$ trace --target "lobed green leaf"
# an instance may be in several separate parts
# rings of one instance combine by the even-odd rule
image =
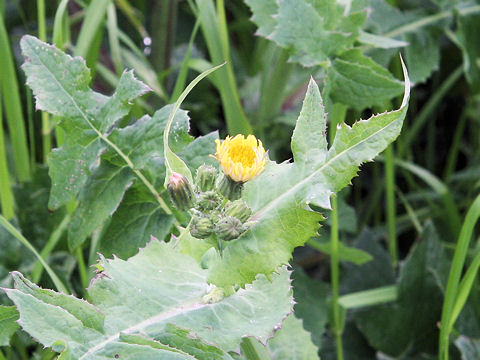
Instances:
[[[127,261],[116,258],[112,260],[101,259],[100,266],[105,270],[98,274],[88,290],[93,305],[66,295],[40,289],[18,273],[14,273],[15,289],[4,289],[8,296],[15,304],[20,314],[19,323],[23,329],[45,346],[64,352],[65,359],[102,359],[117,355],[121,358],[196,359],[230,358],[225,353],[238,350],[243,336],[253,336],[265,343],[272,335],[273,331],[292,310],[293,300],[288,270],[283,268],[269,280],[263,275],[258,275],[254,282],[228,297],[215,296],[217,290],[206,282],[207,271],[202,269],[193,258],[179,253],[174,244],[152,241],[145,249]]]
[[[406,112],[410,86],[405,68],[405,88],[402,106],[397,110],[373,116],[368,120],[360,120],[351,127],[345,124],[340,124],[332,145],[324,157],[326,139],[320,142],[315,141],[321,133],[325,137],[324,129],[325,115],[318,108],[323,105],[318,101],[316,109],[312,104],[314,98],[319,99],[315,83],[311,81],[294,136],[292,150],[296,162],[277,164],[270,161],[261,175],[244,185],[243,198],[254,211],[252,219],[256,224],[239,238],[230,242],[217,261],[210,268],[209,280],[219,286],[249,283],[259,273],[269,274],[280,265],[288,262],[295,247],[303,245],[310,237],[315,236],[322,216],[309,208],[309,204],[326,208],[330,208],[330,196],[347,185],[356,174],[361,164],[371,160],[399,135]],[[310,148],[298,146],[303,140]],[[311,152],[319,157],[310,157]],[[309,119],[320,119],[315,122]]]

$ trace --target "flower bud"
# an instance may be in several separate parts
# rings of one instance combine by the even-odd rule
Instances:
[[[201,193],[198,200],[198,206],[199,210],[204,212],[207,211],[207,212],[216,209],[220,205],[222,201],[219,195],[214,191],[207,191],[202,193]]]
[[[225,207],[225,213],[226,215],[234,217],[238,219],[243,223],[245,223],[251,215],[252,211],[244,201],[240,199],[239,199],[232,202],[227,203]]]
[[[183,210],[187,210],[193,207],[194,203],[194,194],[191,186],[188,180],[184,175],[174,172],[173,172],[169,179],[169,184],[168,182],[167,188],[173,203],[178,209]]]
[[[215,227],[215,232],[220,239],[228,241],[238,238],[244,231],[244,227],[240,220],[234,217],[230,216],[226,216],[221,218],[218,222]]]
[[[233,180],[229,177],[225,175],[220,182],[219,187],[219,192],[226,198],[230,200],[236,200],[240,198],[243,185],[243,182],[238,182]]]
[[[214,167],[207,165],[202,165],[197,169],[195,182],[199,189],[203,192],[214,190],[217,176],[217,171]]]
[[[212,234],[213,230],[213,224],[209,218],[203,217],[194,216],[192,219],[190,226],[190,234],[194,237],[199,239],[203,239],[206,238]]]

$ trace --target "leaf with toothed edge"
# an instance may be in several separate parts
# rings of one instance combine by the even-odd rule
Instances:
[[[207,271],[202,269],[192,257],[179,253],[174,244],[152,241],[135,256],[126,261],[116,258],[112,260],[101,259],[102,272],[93,280],[88,290],[93,305],[72,297],[36,287],[18,273],[14,273],[15,289],[4,289],[7,295],[16,305],[20,315],[19,323],[26,332],[47,347],[61,343],[63,348],[68,348],[71,359],[101,359],[118,353],[121,359],[127,358],[138,359],[155,356],[159,359],[204,359],[195,355],[189,348],[220,352],[238,352],[241,339],[246,336],[253,336],[265,344],[273,335],[273,331],[292,310],[294,304],[289,272],[284,266],[268,278],[260,273],[254,281],[230,296],[211,303],[208,295],[216,289],[207,283]]]
[[[330,208],[330,196],[349,184],[363,162],[370,161],[383,150],[399,135],[407,109],[410,87],[407,71],[403,64],[405,80],[404,97],[400,109],[373,116],[368,120],[360,120],[351,127],[343,123],[339,127],[331,147],[327,151],[325,130],[326,119],[319,90],[314,81],[310,82],[301,112],[292,139],[293,163],[276,163],[269,160],[263,173],[245,184],[242,197],[253,210],[253,215],[251,219],[255,222],[251,229],[238,238],[228,243],[221,256],[209,269],[209,281],[219,286],[250,283],[258,273],[269,274],[279,266],[288,262],[295,247],[303,245],[310,237],[315,236],[322,216],[308,208],[310,203],[325,208]]]
[[[51,45],[46,44],[32,36],[24,36],[20,43],[25,60],[22,67],[27,77],[27,84],[32,90],[35,96],[37,109],[50,113],[61,118],[60,125],[65,133],[65,143],[59,148],[54,150],[48,160],[52,185],[49,207],[55,209],[66,203],[76,196],[85,183],[95,160],[107,145],[100,138],[107,135],[110,128],[119,120],[128,114],[133,100],[149,91],[149,87],[136,79],[132,71],[125,71],[122,75],[113,96],[108,97],[93,91],[89,86],[91,79],[89,70],[86,66],[84,60],[78,57],[73,58]]]
[[[285,0],[246,0],[253,14],[252,20],[258,27],[257,34],[274,41],[280,46],[289,50],[291,54],[289,61],[298,62],[304,66],[325,65],[329,62],[329,57],[351,47],[359,35],[360,28],[367,18],[365,9],[345,4],[341,4],[337,1],[333,0],[316,1],[310,0],[299,0],[295,1]]]

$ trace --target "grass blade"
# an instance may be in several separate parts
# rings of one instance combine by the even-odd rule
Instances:
[[[44,267],[54,284],[57,290],[66,294],[70,293],[61,281],[50,267],[31,244],[11,223],[4,217],[0,215],[0,224],[12,235],[31,251],[37,258]]]
[[[459,234],[461,226],[461,218],[453,196],[446,185],[434,175],[425,169],[410,162],[395,159],[395,164],[417,176],[432,188],[440,197],[444,205],[444,210],[446,214],[446,220],[449,224],[452,233],[455,238]]]
[[[203,72],[199,75],[189,84],[176,101],[172,109],[163,134],[164,146],[164,156],[167,170],[165,180],[165,186],[168,184],[169,178],[172,172],[177,172],[183,175],[193,184],[193,179],[190,171],[186,164],[169,148],[169,133],[175,114],[186,97],[190,92],[202,79],[210,74],[224,65],[225,64],[221,64]]]
[[[107,9],[107,23],[109,43],[110,47],[110,51],[114,65],[115,70],[118,75],[122,75],[123,67],[120,49],[120,45],[118,35],[118,28],[116,11],[114,3],[110,3]]]
[[[248,121],[241,105],[237,89],[236,82],[231,61],[230,61],[228,45],[228,35],[225,20],[223,1],[217,1],[217,5],[221,5],[216,9],[220,14],[220,19],[216,13],[214,5],[212,0],[197,0],[198,16],[200,21],[202,32],[206,42],[211,60],[213,64],[217,64],[226,62],[226,67],[214,75],[218,80],[220,94],[225,115],[228,131],[230,135],[241,134],[252,134],[252,127]]]
[[[469,209],[465,218],[458,240],[453,259],[448,280],[443,307],[442,311],[441,324],[439,343],[439,359],[448,360],[449,350],[448,352],[450,331],[453,325],[454,306],[459,294],[458,289],[461,276],[468,250],[472,234],[476,223],[480,215],[480,195],[478,195]]]
[[[0,128],[0,195],[1,193],[0,200],[1,208],[3,216],[7,219],[12,219],[14,215],[14,199],[13,194],[11,189],[10,178],[7,162],[3,128],[3,125]],[[0,100],[0,125],[3,124],[3,119],[2,103]]]
[[[76,56],[80,56],[88,60],[88,56],[96,39],[98,32],[100,29],[105,18],[106,12],[111,0],[93,0],[88,7],[86,11],[85,16],[79,36],[77,42],[74,54]]]
[[[67,214],[55,230],[51,234],[47,242],[40,253],[40,255],[44,260],[48,257],[53,250],[65,231],[69,223],[70,219],[70,214]],[[37,261],[35,265],[31,274],[32,280],[33,282],[38,283],[41,277],[44,268],[41,262]]]
[[[13,149],[13,153],[16,169],[17,178],[21,181],[27,181],[31,179],[31,173],[28,148],[24,120],[19,93],[19,88],[13,59],[8,36],[3,17],[0,17],[0,48],[4,50],[0,58],[0,77],[2,89],[3,99],[5,106],[6,117]]]

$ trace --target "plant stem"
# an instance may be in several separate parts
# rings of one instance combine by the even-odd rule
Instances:
[[[331,274],[333,309],[333,322],[334,334],[336,341],[337,360],[343,360],[343,354],[342,337],[340,313],[339,296],[339,239],[337,198],[332,196],[331,203],[332,203],[331,222]]]
[[[50,267],[26,238],[6,219],[0,215],[0,224],[11,234],[32,252],[42,264],[49,275],[58,291],[68,294],[68,291],[61,281]]]
[[[469,7],[465,8],[456,10],[456,12],[451,11],[445,11],[429,16],[423,18],[405,25],[403,25],[398,28],[383,34],[383,36],[388,37],[395,37],[411,32],[415,31],[420,28],[433,24],[443,19],[454,16],[457,12],[460,15],[466,15],[478,12],[480,12],[480,5],[476,5]]]
[[[396,268],[398,261],[398,247],[396,233],[396,219],[395,196],[395,184],[394,161],[393,145],[391,144],[385,149],[385,175],[386,197],[386,214],[387,218],[388,240],[388,247],[394,269]]]
[[[243,356],[248,360],[271,360],[271,358],[267,352],[267,351],[263,345],[259,343],[256,339],[252,338],[244,338],[241,344],[241,351]]]
[[[336,195],[333,195],[331,201],[332,208],[331,215],[331,236],[330,240],[331,252],[331,278],[333,309],[333,326],[336,343],[337,360],[343,360],[342,327],[340,316],[339,291],[339,238],[338,215],[338,207]],[[343,105],[339,104],[334,104],[330,110],[330,117],[329,136],[330,144],[333,144],[335,136],[337,125],[345,120],[347,108]]]
[[[81,246],[77,248],[76,252],[76,256],[78,264],[78,268],[80,276],[81,283],[82,285],[82,289],[84,293],[84,295],[88,297],[88,295],[85,290],[89,285],[89,278],[88,276],[82,249],[82,247]]]

